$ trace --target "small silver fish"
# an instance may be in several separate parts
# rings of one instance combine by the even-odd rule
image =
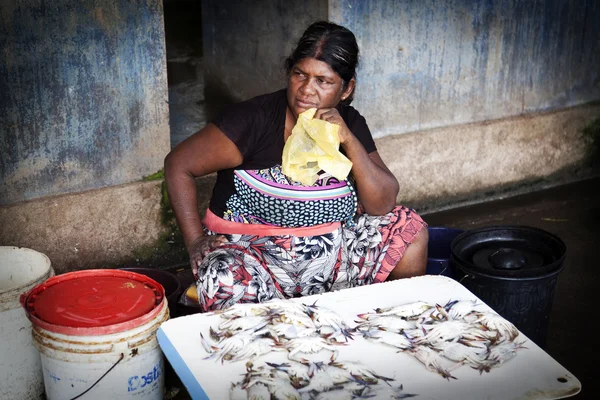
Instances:
[[[418,301],[409,303],[391,307],[383,308],[376,308],[375,311],[377,314],[384,315],[395,315],[399,317],[407,318],[408,319],[417,316],[430,309],[434,306],[426,302]]]

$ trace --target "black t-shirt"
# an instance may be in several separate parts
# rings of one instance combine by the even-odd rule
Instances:
[[[252,170],[269,168],[282,163],[282,156],[284,145],[284,135],[287,103],[286,90],[284,89],[271,93],[258,96],[246,101],[229,106],[212,122],[237,146],[243,157],[243,163],[235,168],[237,170]],[[368,153],[376,151],[376,147],[373,139],[364,117],[351,106],[338,105],[337,109],[350,130],[359,140]],[[225,203],[235,192],[233,173],[234,169],[225,169],[218,172],[209,207],[215,215],[222,216],[226,209]]]

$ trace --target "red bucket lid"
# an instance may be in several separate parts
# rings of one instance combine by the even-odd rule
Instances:
[[[162,285],[145,275],[128,271],[104,269],[79,271],[58,275],[35,287],[21,297],[21,302],[33,324],[50,331],[66,334],[85,335],[99,335],[120,332],[136,327],[154,318],[160,311],[165,295]]]

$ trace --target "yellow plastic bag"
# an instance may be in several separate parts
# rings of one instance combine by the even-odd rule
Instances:
[[[330,174],[339,180],[346,179],[352,167],[352,162],[339,151],[339,126],[323,120],[313,119],[317,109],[311,108],[300,114],[290,136],[285,144],[282,157],[282,170],[284,174],[304,185],[311,186],[318,178],[318,173],[322,170]]]

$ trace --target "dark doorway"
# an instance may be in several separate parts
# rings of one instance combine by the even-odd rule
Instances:
[[[202,33],[202,19],[201,0],[163,0],[168,82],[171,147],[174,147],[183,140],[206,125],[206,115],[204,107],[204,83],[202,65],[203,56]]]

